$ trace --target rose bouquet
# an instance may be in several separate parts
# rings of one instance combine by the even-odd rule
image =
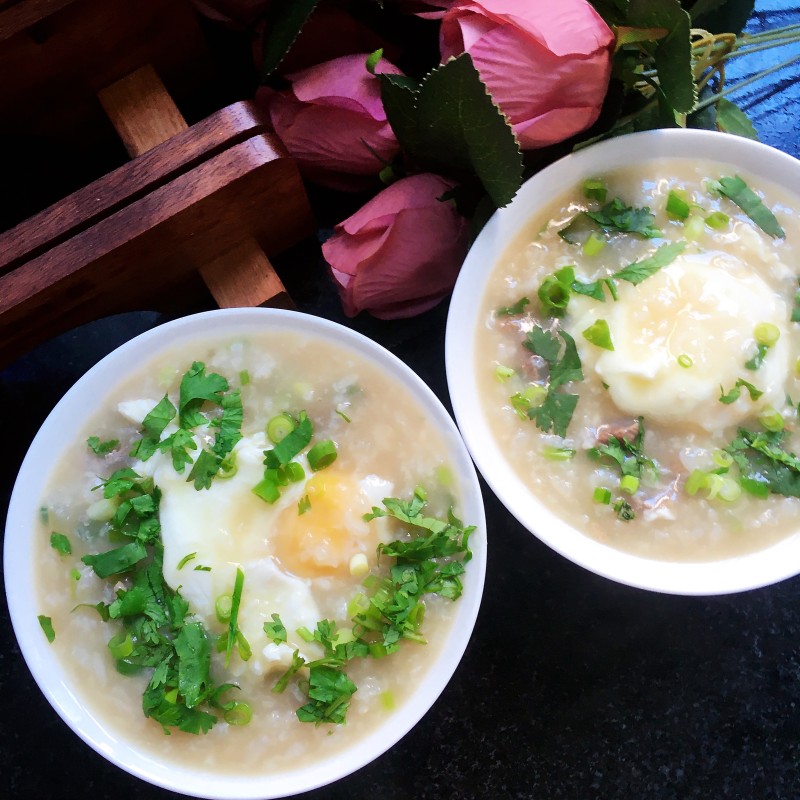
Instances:
[[[199,9],[220,22],[250,30],[264,85],[257,94],[276,131],[306,179],[334,189],[369,191],[375,195],[351,217],[338,223],[322,250],[349,316],[365,310],[381,318],[409,317],[431,308],[450,292],[472,235],[495,209],[509,203],[526,177],[572,149],[603,137],[658,127],[696,126],[756,137],[746,115],[729,100],[724,68],[732,57],[800,41],[800,24],[749,36],[740,32],[753,10],[754,0],[321,0],[196,0]]]

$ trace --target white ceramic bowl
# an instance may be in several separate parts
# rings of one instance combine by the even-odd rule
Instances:
[[[454,673],[468,642],[478,611],[483,587],[486,559],[484,510],[476,473],[453,421],[430,389],[401,361],[373,341],[336,323],[295,312],[259,309],[240,309],[207,312],[175,321],[144,333],[117,349],[86,373],[59,402],[36,435],[23,463],[11,499],[5,536],[4,569],[9,610],[19,645],[36,682],[59,715],[83,739],[99,753],[128,772],[154,784],[181,793],[204,798],[276,798],[306,791],[329,783],[355,771],[385,752],[410,730],[429,709]],[[468,567],[464,592],[457,604],[455,620],[438,658],[405,703],[367,736],[349,749],[326,759],[291,771],[254,776],[222,775],[165,763],[126,739],[124,732],[109,729],[83,706],[80,693],[54,654],[36,620],[37,594],[33,578],[41,536],[36,522],[38,503],[52,468],[69,443],[76,426],[82,426],[102,402],[106,392],[129,374],[131,365],[148,360],[161,350],[202,337],[233,335],[267,329],[328,338],[373,363],[401,382],[443,433],[450,459],[462,487],[463,518],[478,527],[470,542],[474,556]]]
[[[530,220],[545,211],[556,194],[591,176],[661,158],[705,159],[772,182],[795,194],[800,183],[800,162],[773,148],[736,136],[705,131],[673,129],[632,134],[596,144],[566,157],[536,174],[525,183],[511,205],[497,212],[476,239],[462,268],[452,298],[447,324],[446,361],[448,384],[456,419],[478,468],[499,499],[520,523],[557,552],[591,571],[626,584],[647,589],[678,594],[721,594],[756,588],[800,573],[800,533],[750,555],[712,562],[684,563],[667,562],[633,556],[594,540],[559,518],[525,486],[500,450],[481,409],[475,360],[475,340],[480,326],[479,309],[493,266]]]

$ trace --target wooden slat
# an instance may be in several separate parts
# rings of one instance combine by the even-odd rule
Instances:
[[[190,273],[236,247],[253,234],[269,253],[278,253],[313,231],[313,221],[296,167],[268,135],[259,135],[228,149],[10,273],[0,277],[0,366],[55,334],[99,316],[126,310],[174,307]]]
[[[249,100],[226,107],[153,149],[0,235],[0,275],[27,260],[35,257],[118,210],[224,150],[266,129],[265,118]]]
[[[187,129],[188,125],[152,66],[148,64],[136,70],[129,75],[98,92],[98,98],[112,124],[120,136],[129,155],[136,157],[167,141],[171,137]]]
[[[22,0],[22,2],[4,5],[0,3],[0,41],[8,39],[74,2],[76,0]]]

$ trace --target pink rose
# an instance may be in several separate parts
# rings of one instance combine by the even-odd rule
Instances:
[[[533,149],[562,141],[590,126],[597,118],[608,87],[614,34],[586,0],[468,0],[448,10],[443,17],[440,38],[442,62],[467,50],[497,105],[508,117],[522,149]]]
[[[382,191],[352,216],[335,227],[334,235],[321,247],[339,287],[345,312],[350,317],[365,309],[381,319],[409,317],[430,309],[442,300],[451,290],[466,252],[468,243],[468,223],[449,202],[437,199],[454,186],[452,182],[434,174],[418,174],[398,181]]]
[[[399,151],[399,145],[388,123],[381,100],[379,79],[365,68],[368,54],[344,56],[287,76],[292,83],[290,90],[278,92],[265,88],[258,91],[255,99],[266,104],[274,129],[307,178],[335,189],[359,189],[369,185],[387,163],[392,161]],[[382,58],[375,69],[379,73],[400,74],[400,70]]]

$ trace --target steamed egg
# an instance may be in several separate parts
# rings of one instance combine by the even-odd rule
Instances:
[[[618,301],[599,304],[587,298],[577,298],[571,332],[576,339],[584,368],[593,369],[607,387],[611,399],[624,412],[666,422],[681,422],[714,431],[742,420],[757,408],[782,402],[784,385],[789,371],[788,312],[785,302],[772,291],[765,281],[735,257],[718,253],[684,254],[638,285],[619,282]],[[757,371],[749,371],[744,365],[757,351],[754,328],[761,323],[773,324],[781,334]],[[599,349],[580,334],[599,318],[607,321],[614,350]],[[764,394],[754,402],[745,391],[734,404],[724,405],[719,402],[720,392],[730,390],[741,378],[754,384]]]
[[[303,455],[296,460],[303,466],[305,477],[282,488],[280,498],[272,505],[251,492],[264,476],[264,450],[271,446],[262,432],[241,439],[234,449],[237,470],[231,478],[216,477],[209,489],[199,491],[187,480],[188,470],[177,474],[169,457],[160,453],[134,468],[152,475],[161,490],[160,515],[164,553],[163,575],[167,583],[188,601],[191,611],[200,617],[210,631],[218,633],[224,628],[215,615],[217,598],[233,592],[237,568],[242,568],[245,578],[237,624],[252,648],[252,656],[246,663],[236,659],[230,664],[233,672],[250,669],[259,674],[288,668],[295,649],[308,661],[323,655],[317,644],[305,642],[296,632],[300,627],[314,630],[318,621],[327,617],[315,598],[315,583],[350,577],[349,566],[354,556],[361,554],[374,564],[376,548],[383,535],[383,519],[367,524],[361,517],[393,492],[391,483],[374,475],[358,476],[335,464],[314,474]],[[268,641],[262,627],[275,614],[279,614],[287,631],[288,643],[277,645]],[[136,406],[119,410],[127,416],[140,408]]]

